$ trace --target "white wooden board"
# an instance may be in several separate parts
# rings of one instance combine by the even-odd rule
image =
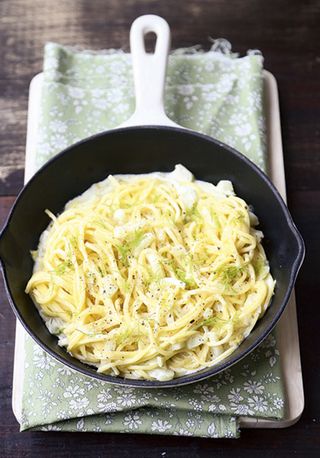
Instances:
[[[276,428],[287,427],[295,423],[301,416],[304,406],[304,397],[299,344],[295,297],[293,292],[289,303],[278,324],[276,329],[278,345],[280,352],[283,377],[286,396],[286,410],[284,420],[266,420],[244,417],[240,419],[240,428]],[[265,109],[267,125],[268,141],[268,150],[271,178],[282,196],[286,200],[285,180],[279,107],[277,83],[273,75],[265,70],[264,75]],[[43,74],[37,74],[30,83],[28,119],[26,153],[25,182],[27,182],[36,170],[35,161],[37,131]],[[25,332],[18,321],[16,327],[16,336],[14,362],[13,387],[12,405],[15,416],[19,422],[21,417],[23,378],[24,374],[24,340]]]

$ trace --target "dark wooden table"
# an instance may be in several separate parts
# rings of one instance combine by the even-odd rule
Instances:
[[[43,44],[49,40],[71,45],[77,44],[87,48],[122,47],[128,51],[128,31],[133,18],[146,13],[155,13],[166,17],[172,28],[173,47],[188,46],[199,43],[208,48],[208,37],[227,37],[233,44],[234,50],[244,54],[247,48],[261,48],[265,57],[265,66],[276,76],[279,86],[282,117],[283,138],[289,207],[306,241],[307,257],[298,280],[296,289],[306,406],[300,422],[290,428],[281,430],[244,430],[239,440],[212,440],[192,438],[137,435],[48,433],[28,432],[20,433],[11,409],[11,400],[15,321],[6,298],[2,281],[0,288],[0,456],[9,457],[46,456],[109,457],[173,457],[238,456],[263,457],[308,456],[320,456],[320,353],[318,340],[320,324],[320,125],[320,56],[319,51],[320,1],[294,0],[191,0],[139,0],[1,0],[0,5],[0,155],[0,218],[3,222],[14,199],[23,183],[28,85],[33,75],[41,69]]]

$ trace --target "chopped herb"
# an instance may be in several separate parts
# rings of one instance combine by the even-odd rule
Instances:
[[[219,269],[218,269],[217,273],[221,279],[222,283],[227,287],[232,288],[233,284],[240,278],[243,272],[243,267],[240,267],[232,265],[231,266],[223,267]]]
[[[142,335],[140,331],[139,325],[138,323],[138,326],[131,325],[133,324],[127,325],[123,324],[119,329],[120,332],[116,335],[116,340],[118,345],[129,343],[130,340],[134,340],[136,342]]]
[[[200,217],[201,216],[197,207],[197,203],[196,203],[190,208],[189,208],[185,211],[183,211],[184,219],[184,223],[187,223],[194,220],[195,219]]]
[[[123,245],[116,245],[116,247],[119,253],[121,262],[126,266],[128,266],[129,262],[129,261],[132,257],[132,254],[134,250],[138,247],[144,237],[144,231],[140,230],[136,230]]]
[[[63,275],[65,272],[73,267],[73,265],[71,261],[71,259],[67,259],[67,260],[59,264],[54,270],[55,273],[59,275]]]
[[[197,323],[197,328],[203,326],[220,326],[220,327],[229,322],[229,320],[226,320],[216,316],[214,316]]]
[[[193,277],[188,276],[187,272],[179,268],[178,267],[175,271],[175,273],[179,280],[185,283],[187,287],[192,288],[196,288],[197,286],[196,282],[195,281]]]

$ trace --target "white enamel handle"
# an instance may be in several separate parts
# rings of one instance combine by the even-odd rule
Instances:
[[[170,48],[170,29],[168,23],[161,17],[154,15],[145,15],[136,19],[131,26],[130,35],[130,44],[132,59],[136,104],[135,110],[130,119],[123,123],[120,127],[136,126],[141,125],[160,125],[180,127],[167,117],[164,110],[164,89],[168,56]],[[154,54],[145,52],[144,36],[150,32],[156,33],[156,42]]]

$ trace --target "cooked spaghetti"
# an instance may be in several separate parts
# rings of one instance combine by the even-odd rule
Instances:
[[[231,182],[222,180],[215,186],[206,182],[196,181],[188,170],[179,164],[171,174],[155,173],[146,175],[110,176],[102,182],[94,185],[81,196],[69,202],[58,217],[47,211],[52,221],[41,237],[38,249],[33,255],[35,260],[34,272],[26,287],[51,332],[59,336],[59,343],[76,358],[95,366],[99,372],[129,378],[165,381],[212,366],[230,355],[250,332],[269,305],[275,284],[261,243],[262,233],[254,228],[259,222],[244,200],[235,195]]]

